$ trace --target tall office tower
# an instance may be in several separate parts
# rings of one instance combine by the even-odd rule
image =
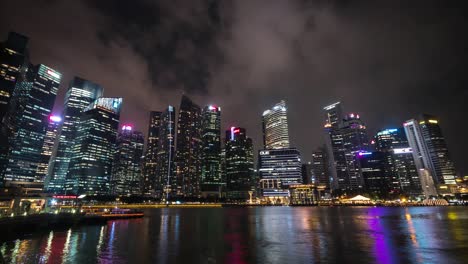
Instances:
[[[55,144],[58,133],[59,126],[61,125],[62,119],[59,115],[50,115],[48,124],[41,153],[41,160],[37,168],[36,173],[36,177],[42,179],[45,181],[49,166],[52,154]],[[43,184],[47,184],[46,182]]]
[[[180,193],[181,188],[178,184],[175,172],[174,161],[175,155],[175,108],[172,106],[168,106],[168,108],[162,113],[161,118],[157,158],[156,196],[166,199],[176,197],[178,193]]]
[[[439,125],[438,124],[438,119],[429,115],[422,115],[419,121],[414,119],[408,121],[404,123],[404,127],[408,140],[409,144],[413,151],[414,162],[419,172],[424,171],[421,169],[427,169],[433,178],[434,184],[455,184],[455,170],[452,162],[450,159],[446,144]],[[428,174],[425,170],[423,174]]]
[[[343,137],[339,128],[342,124],[344,116],[343,115],[342,105],[339,101],[323,108],[325,112],[325,123],[324,127],[326,133],[325,138],[328,163],[328,168],[327,169],[330,175],[330,186],[332,190],[340,190],[345,189],[347,182],[347,167],[345,155]]]
[[[413,159],[412,150],[409,146],[409,144],[403,128],[395,128],[393,129],[387,129],[379,131],[374,138],[375,142],[375,147],[378,151],[383,153],[385,159],[386,177],[390,182],[390,192],[397,192],[401,191],[407,194],[416,195],[421,193],[421,188],[418,173]]]
[[[12,32],[10,32],[6,41],[0,44],[0,186],[2,183],[1,179],[3,178],[8,160],[9,146],[10,144],[8,140],[11,136],[11,132],[2,120],[8,112],[10,100],[11,100],[17,82],[27,69],[28,65],[28,55],[27,46],[28,38],[19,34]]]
[[[123,195],[127,196],[134,195],[141,195],[141,190],[140,185],[142,174],[141,168],[144,143],[144,137],[142,132],[134,131],[132,125],[123,125],[120,132],[117,137],[115,154],[112,169],[111,184],[110,182],[111,190],[111,194],[116,195]]]
[[[285,102],[283,100],[278,103],[272,108],[263,112],[262,118],[264,149],[276,149],[289,148],[290,144],[289,141],[289,137],[287,117],[287,110]]]
[[[178,117],[177,128],[177,141],[176,145],[175,170],[177,181],[177,185],[181,188],[178,194],[179,196],[192,197],[196,197],[200,194],[201,154],[201,150],[202,146],[201,142],[201,108],[185,95],[183,95],[181,101]]]
[[[52,156],[45,187],[46,191],[54,193],[63,193],[65,190],[65,186],[66,176],[68,172],[73,143],[77,137],[77,129],[80,118],[85,108],[86,108],[97,99],[102,96],[103,88],[99,85],[87,80],[77,77],[75,77],[70,83],[69,87],[66,93],[65,98],[62,116],[63,122],[59,130],[58,143],[57,147]]]
[[[14,32],[10,32],[6,41],[0,44],[0,122],[8,111],[8,106],[11,99],[18,79],[20,78],[21,72],[27,70],[28,64],[28,53],[27,48],[28,38],[19,34]]]
[[[308,163],[303,163],[301,168],[302,178],[302,183],[305,184],[315,184],[315,178],[313,177],[312,162],[306,162]]]
[[[155,196],[157,179],[157,158],[159,142],[160,131],[161,121],[162,112],[155,111],[151,111],[150,114],[148,133],[148,138],[147,142],[145,155],[144,159],[143,174],[143,178],[141,184],[142,191],[143,195],[153,197]]]
[[[255,183],[253,182],[254,174],[254,166],[253,147],[252,140],[246,136],[246,131],[244,128],[236,127],[231,127],[226,133],[225,157],[226,167],[226,198],[234,200],[245,200],[249,198],[249,192],[254,190]],[[299,165],[299,171],[300,169],[300,163]],[[300,170],[299,172],[299,178],[300,176]]]
[[[432,174],[435,178],[435,182],[441,184],[456,184],[455,180],[456,176],[454,165],[450,157],[446,143],[440,127],[438,118],[432,115],[424,114],[419,119],[419,124],[421,128],[421,132],[428,150],[429,157],[432,164]]]
[[[117,134],[118,130],[122,98],[108,98],[100,97],[83,110],[76,131],[76,137],[71,148],[71,155],[68,172],[66,177],[65,192],[68,194],[85,195],[104,195],[109,194],[109,186],[115,150]]]
[[[24,78],[18,81],[7,115],[4,119],[8,119],[8,124],[12,129],[12,133],[10,141],[10,149],[8,161],[5,172],[4,180],[11,184],[32,185],[42,188],[44,183],[44,178],[36,175],[38,165],[41,161],[41,153],[52,109],[54,105],[62,75],[58,72],[44,65],[40,64],[35,66],[30,66]]]
[[[312,169],[312,173],[313,183],[317,185],[318,186],[323,186],[327,189],[331,188],[330,187],[330,178],[328,168],[328,160],[327,153],[325,147],[323,147],[318,149],[312,153],[312,163],[311,161]]]
[[[201,188],[203,193],[211,193],[219,196],[223,183],[221,169],[221,135],[220,137],[221,129],[221,108],[213,105],[205,106],[202,112],[202,142],[201,165],[201,181],[202,183]]]
[[[343,139],[343,144],[344,154],[346,162],[346,169],[347,174],[345,179],[338,179],[340,180],[344,180],[344,186],[342,186],[342,189],[353,191],[360,191],[363,187],[363,181],[362,176],[359,172],[359,169],[356,165],[356,153],[365,150],[369,150],[369,140],[367,134],[366,127],[361,120],[359,115],[351,113],[345,117],[342,124],[339,129]]]
[[[375,195],[381,198],[385,198],[389,195],[390,184],[389,180],[386,176],[385,160],[385,156],[383,152],[373,152],[361,151],[356,153],[356,161],[359,172],[362,178],[363,184],[363,189],[369,194]]]
[[[298,184],[302,183],[301,164],[300,152],[294,148],[286,148],[288,149],[264,150],[260,150],[258,158],[259,170],[259,176],[260,180],[276,180],[280,182],[282,189],[288,189],[290,184]]]

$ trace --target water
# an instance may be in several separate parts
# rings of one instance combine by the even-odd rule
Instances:
[[[457,263],[468,263],[468,207],[424,207],[402,208],[367,207],[261,207],[255,208],[152,209],[146,211],[146,218],[112,221],[105,225],[83,226],[72,229],[35,234],[15,241],[3,243],[0,247],[1,252],[7,263],[191,263]]]

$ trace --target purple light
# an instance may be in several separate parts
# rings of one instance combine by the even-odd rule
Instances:
[[[232,127],[230,128],[231,132],[231,141],[233,141],[234,140],[235,128],[236,127]]]
[[[49,120],[53,122],[56,122],[57,123],[62,121],[62,118],[60,116],[56,115],[51,115],[50,117],[49,115]]]
[[[372,155],[372,152],[367,152],[361,151],[363,152],[359,152],[358,155],[361,156]]]
[[[130,131],[134,128],[130,125],[123,125],[122,128],[122,130],[126,131]]]

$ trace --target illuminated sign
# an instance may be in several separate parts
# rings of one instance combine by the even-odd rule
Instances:
[[[372,152],[366,152],[362,151],[364,152],[359,152],[358,154],[359,156],[363,156],[372,155]]]
[[[436,120],[428,120],[429,123],[437,124],[439,122]]]
[[[210,111],[220,111],[221,110],[220,107],[219,107],[215,105],[209,105],[208,108]]]
[[[377,135],[387,135],[391,133],[397,132],[399,130],[397,129],[385,129],[387,130],[383,130],[377,133]]]
[[[62,118],[59,116],[55,115],[51,115],[50,117],[49,115],[49,120],[53,122],[56,122],[57,123],[62,121]]]
[[[96,100],[89,106],[84,110],[86,111],[90,110],[88,109],[99,108],[104,109],[112,112],[116,114],[120,112],[121,105],[123,100],[122,98],[107,98],[101,97]]]
[[[235,140],[234,139],[235,134],[239,134],[240,132],[240,128],[232,127],[230,128],[231,134],[231,141]]]
[[[395,154],[399,154],[412,153],[412,149],[410,148],[396,148],[398,149],[393,149],[393,151]]]
[[[259,151],[260,155],[269,155],[269,151],[260,151],[260,153]]]

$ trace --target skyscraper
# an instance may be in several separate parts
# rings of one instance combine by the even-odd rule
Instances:
[[[297,149],[293,148],[288,148],[286,149],[282,149],[260,150],[258,158],[259,170],[259,174],[260,180],[272,180],[279,181],[282,189],[288,189],[289,185],[294,184],[298,184],[302,183],[301,162],[300,153]]]
[[[424,174],[430,173],[435,184],[455,184],[455,170],[452,162],[450,158],[446,144],[440,128],[438,119],[436,117],[428,115],[422,115],[419,120],[412,119],[404,123],[405,132],[407,136],[409,144],[413,151],[413,155],[417,169],[421,173],[425,168]]]
[[[59,126],[61,125],[62,119],[59,115],[50,115],[49,117],[48,128],[47,128],[41,153],[41,160],[38,165],[36,173],[36,177],[45,180],[46,178],[52,154],[58,133]],[[47,185],[46,181],[44,184]]]
[[[289,137],[287,117],[287,110],[286,106],[285,101],[281,101],[272,108],[263,112],[262,118],[264,149],[276,149],[289,148],[290,144],[289,141]]]
[[[327,189],[331,188],[330,187],[330,178],[328,168],[328,159],[326,150],[324,147],[318,149],[312,153],[312,160],[311,164],[312,176],[312,183],[313,183],[318,186],[323,186]]]
[[[383,153],[385,161],[386,177],[389,181],[391,190],[393,192],[401,191],[407,194],[416,195],[421,193],[421,187],[418,172],[414,163],[412,152],[405,134],[403,128],[393,128],[379,131],[374,138],[376,150]]]
[[[84,194],[91,195],[105,195],[109,193],[109,186],[115,150],[122,100],[122,98],[106,98],[100,97],[83,110],[76,131],[76,136],[71,149],[71,155],[68,173],[66,179],[66,194],[70,193],[78,195]]]
[[[98,98],[102,96],[103,88],[97,84],[87,80],[77,77],[76,77],[71,81],[65,96],[64,107],[62,115],[63,122],[59,130],[58,143],[56,151],[53,154],[47,177],[47,184],[45,187],[46,190],[53,193],[63,193],[65,190],[65,180],[68,172],[73,143],[77,137],[77,129],[80,118],[85,108],[86,108]]]
[[[177,195],[188,197],[197,197],[200,193],[200,176],[201,170],[200,165],[202,143],[201,145],[201,108],[185,95],[183,95],[181,101],[178,117],[177,128],[177,133],[176,156],[175,162],[176,166],[176,171],[177,185],[181,187],[180,193]]]
[[[246,130],[243,128],[235,127],[231,127],[226,133],[225,159],[226,165],[226,195],[228,199],[237,200],[245,200],[249,198],[249,191],[253,191],[255,182],[253,182],[254,174],[254,168],[253,147],[252,140],[246,136]],[[300,176],[300,170],[299,172],[299,178]]]
[[[202,184],[201,188],[204,193],[210,192],[211,193],[219,193],[223,182],[221,178],[221,134],[221,108],[214,105],[205,106],[202,112],[202,142],[201,165],[201,180]]]
[[[148,133],[148,137],[144,161],[142,186],[142,191],[144,195],[154,197],[156,194],[157,174],[157,161],[159,145],[160,131],[162,112],[155,111],[151,111],[150,114]]]
[[[345,182],[344,182],[347,177],[347,168],[343,138],[340,130],[339,129],[342,124],[344,118],[341,102],[336,102],[323,108],[325,112],[325,123],[324,127],[326,132],[325,139],[328,162],[328,169],[330,176],[330,186],[332,190],[344,189]]]
[[[177,178],[175,174],[174,157],[175,159],[175,108],[172,106],[168,106],[168,108],[162,113],[161,118],[157,158],[157,177],[156,188],[157,196],[167,199],[175,197],[181,192],[181,186],[178,185]]]
[[[14,89],[18,79],[19,79],[22,71],[26,71],[28,64],[28,52],[27,50],[28,38],[19,34],[14,32],[10,32],[6,41],[0,44],[0,122],[8,111],[8,106],[13,94]]]
[[[389,195],[390,183],[389,178],[386,177],[385,156],[383,152],[369,152],[364,151],[355,153],[357,166],[363,182],[363,189],[369,194],[375,195],[381,198],[387,197],[388,193]]]
[[[429,157],[432,164],[432,174],[435,178],[435,182],[439,183],[450,184],[456,184],[455,180],[456,176],[454,165],[450,157],[446,143],[439,124],[439,119],[433,115],[423,114],[419,120],[419,124],[421,128],[421,132],[428,150]]]
[[[41,64],[29,67],[24,79],[18,80],[9,109],[6,117],[8,125],[12,132],[10,139],[10,150],[6,169],[4,179],[12,184],[36,184],[42,187],[44,180],[43,176],[38,176],[36,173],[38,165],[41,161],[41,153],[47,128],[49,123],[49,117],[53,108],[59,85],[62,77],[60,73],[44,65]]]
[[[141,190],[140,185],[142,174],[141,168],[142,166],[142,160],[144,141],[143,133],[133,130],[132,125],[123,125],[120,132],[117,137],[114,159],[112,167],[111,188],[111,194],[118,195],[141,195]]]

